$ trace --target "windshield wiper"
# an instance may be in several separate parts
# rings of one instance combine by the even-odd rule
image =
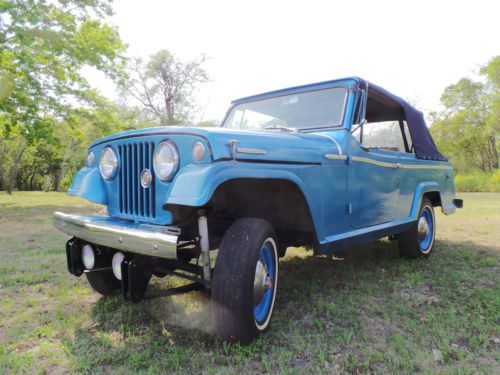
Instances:
[[[279,130],[291,132],[296,132],[297,130],[298,129],[283,126],[279,125],[270,125],[263,128],[266,130]]]

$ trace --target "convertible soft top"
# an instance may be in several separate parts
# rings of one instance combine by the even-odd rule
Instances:
[[[393,94],[381,87],[374,84],[368,83],[368,100],[366,117],[368,121],[375,121],[403,120],[407,122],[412,139],[414,149],[416,156],[420,159],[442,161],[447,161],[447,158],[440,153],[433,140],[425,121],[423,113],[411,105],[403,99]],[[388,106],[387,99],[393,103],[394,111],[387,111],[386,116],[380,110],[379,102],[384,101],[384,107],[388,109]],[[366,81],[363,82],[366,86]]]

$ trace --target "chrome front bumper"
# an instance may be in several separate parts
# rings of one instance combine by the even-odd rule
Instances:
[[[53,222],[55,227],[65,233],[90,243],[108,247],[129,252],[169,259],[177,259],[177,247],[180,230],[174,227],[168,227],[144,224],[139,224],[122,220],[118,220],[108,217],[70,214],[66,214],[61,212],[54,212]]]

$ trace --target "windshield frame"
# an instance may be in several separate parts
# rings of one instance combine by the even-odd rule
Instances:
[[[345,85],[336,85],[329,87],[321,88],[310,90],[305,90],[283,93],[279,95],[269,96],[258,99],[252,100],[239,101],[231,105],[226,113],[226,114],[220,125],[221,128],[229,129],[238,131],[239,130],[265,131],[267,132],[272,131],[276,131],[276,129],[243,129],[233,128],[225,126],[227,120],[231,114],[238,106],[250,103],[287,96],[295,95],[312,92],[315,92],[340,88],[345,90],[345,92],[340,119],[340,123],[335,125],[330,124],[328,125],[306,127],[298,128],[294,128],[296,132],[304,132],[315,131],[325,129],[339,129],[344,128],[345,117],[349,94],[349,86]]]

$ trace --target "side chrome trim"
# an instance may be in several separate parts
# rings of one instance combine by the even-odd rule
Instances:
[[[341,147],[338,141],[334,138],[328,135],[324,134],[313,133],[316,135],[328,138],[329,139],[334,142],[338,149],[339,154],[337,155],[343,155],[343,152]]]
[[[368,158],[353,156],[352,159],[353,162],[359,162],[366,163],[383,167],[391,168],[412,169],[436,169],[451,170],[453,167],[444,165],[416,164],[408,164],[394,163],[384,162]]]
[[[262,149],[250,148],[237,148],[236,151],[238,153],[245,154],[264,155],[266,154],[266,151]]]
[[[352,161],[355,162],[360,162],[379,166],[391,168],[400,168],[400,163],[398,166],[398,163],[394,163],[384,162],[368,158],[353,156],[352,157]]]
[[[406,169],[435,169],[450,170],[454,169],[450,166],[440,165],[435,166],[431,165],[408,165],[402,164],[401,168]]]
[[[53,218],[54,226],[62,232],[91,243],[116,249],[144,255],[152,256],[169,259],[177,259],[177,245],[179,232],[178,228],[173,228],[149,225],[141,225],[117,220],[107,217],[67,214],[60,212],[55,212]]]
[[[326,154],[323,156],[327,159],[332,160],[347,160],[347,155],[328,154],[327,154]]]

